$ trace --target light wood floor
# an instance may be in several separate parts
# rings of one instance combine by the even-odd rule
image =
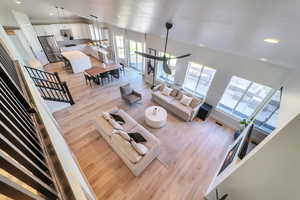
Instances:
[[[209,185],[217,169],[221,163],[228,145],[232,143],[233,132],[230,128],[218,126],[212,118],[204,122],[198,119],[187,123],[180,120],[171,114],[168,114],[168,122],[173,125],[162,128],[161,135],[165,132],[174,133],[178,134],[177,140],[170,141],[170,145],[174,145],[177,149],[176,162],[170,166],[165,165],[157,159],[153,161],[143,173],[138,177],[133,176],[126,166],[117,155],[101,137],[93,125],[93,121],[98,114],[102,111],[117,106],[124,108],[134,118],[141,123],[141,113],[143,113],[143,106],[151,103],[149,98],[150,90],[147,85],[143,82],[141,75],[133,71],[127,72],[126,77],[105,86],[95,86],[92,88],[86,85],[82,74],[72,74],[63,70],[60,64],[51,64],[47,66],[47,71],[58,71],[62,80],[67,82],[76,104],[70,107],[56,112],[54,115],[61,127],[65,138],[76,156],[82,169],[95,192],[98,199],[125,200],[145,200],[149,199],[162,200],[175,200],[180,199],[197,200],[201,200]],[[128,82],[145,96],[143,101],[143,105],[128,106],[120,99],[119,86]],[[152,130],[146,127],[151,132]]]

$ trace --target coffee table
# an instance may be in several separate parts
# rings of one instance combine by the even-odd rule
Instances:
[[[145,120],[146,124],[153,128],[160,128],[164,126],[166,124],[167,120],[167,111],[163,108],[159,106],[150,106],[152,107],[148,107],[145,111]]]

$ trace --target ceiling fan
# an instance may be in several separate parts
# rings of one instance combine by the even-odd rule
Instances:
[[[190,53],[188,54],[183,55],[175,57],[167,57],[166,55],[167,45],[168,41],[169,31],[173,26],[173,24],[168,22],[166,24],[167,33],[165,43],[164,52],[163,56],[156,56],[149,54],[141,52],[135,51],[135,53],[142,56],[146,58],[158,60],[156,61],[162,61],[163,63],[163,69],[166,74],[170,74],[172,73],[170,68],[168,64],[168,61],[172,59],[179,59],[187,57],[192,55]]]

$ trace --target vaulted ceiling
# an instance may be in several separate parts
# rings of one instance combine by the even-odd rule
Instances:
[[[140,32],[154,34],[160,36],[165,34],[164,22],[171,21],[176,25],[171,33],[170,38],[176,40],[213,49],[249,57],[255,59],[265,58],[270,62],[280,64],[287,67],[297,67],[300,63],[300,57],[298,53],[300,50],[300,27],[298,23],[300,19],[300,0],[294,0],[203,0],[50,0],[20,0],[23,4],[17,4],[12,0],[1,0],[0,7],[4,6],[23,11],[28,14],[31,18],[48,18],[51,12],[55,13],[54,5],[62,6],[76,14],[83,16],[95,15],[105,22],[124,28]],[[281,41],[277,44],[272,44],[264,42],[264,38],[275,38]]]

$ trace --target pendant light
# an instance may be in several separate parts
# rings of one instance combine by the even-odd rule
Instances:
[[[63,21],[65,19],[64,16],[64,9],[65,8],[61,7],[62,13],[62,21],[63,25],[62,25],[65,30],[66,28],[66,27]]]

